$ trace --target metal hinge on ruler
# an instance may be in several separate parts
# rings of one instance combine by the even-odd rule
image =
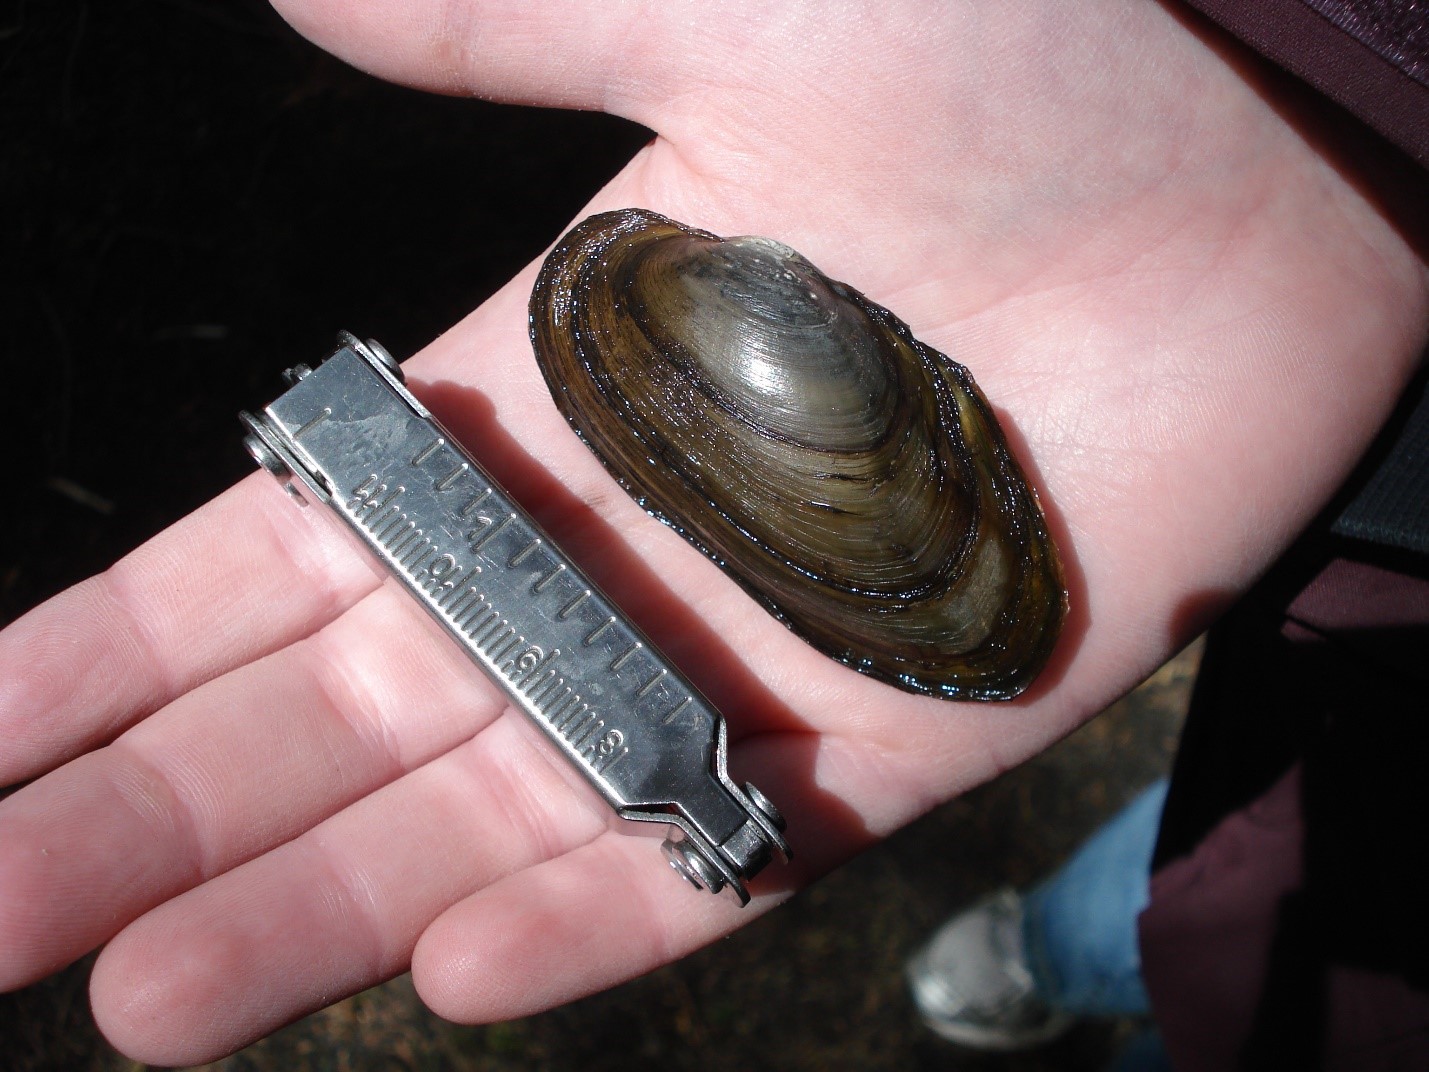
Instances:
[[[724,719],[405,388],[400,368],[380,345],[342,333],[340,347],[315,369],[300,364],[286,373],[292,387],[258,415],[242,414],[248,451],[301,503],[313,500],[330,508],[456,642],[511,698],[623,818],[672,825],[663,849],[674,868],[697,887],[715,892],[726,888],[747,903],[745,883],[775,855],[788,860],[783,821],[775,806],[752,785],[738,786],[727,773],[727,733]]]

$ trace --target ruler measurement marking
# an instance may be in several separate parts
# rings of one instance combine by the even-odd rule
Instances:
[[[444,438],[439,436],[429,445],[412,458],[411,464],[415,466],[421,465],[446,443]]]
[[[492,620],[500,620],[500,616],[490,602],[483,597],[475,606],[467,610],[464,621],[460,624],[463,631],[474,640],[479,623],[484,626],[489,615]]]
[[[568,738],[572,747],[579,751],[585,747],[589,739],[603,728],[605,724],[603,720],[594,717],[592,712],[591,719],[585,725],[579,736]]]
[[[614,659],[610,665],[611,671],[618,671],[625,665],[643,648],[643,644],[637,641],[628,649]]]
[[[564,563],[557,563],[550,571],[535,582],[530,590],[534,593],[539,593],[567,568]]]
[[[508,680],[515,687],[520,689],[523,683],[540,665],[539,660],[535,662],[527,661],[527,655],[531,652],[529,647],[509,660],[510,666],[508,673]],[[525,638],[522,636],[517,638],[521,643],[525,643]]]
[[[511,647],[522,639],[518,634],[516,628],[512,626],[508,619],[502,619],[501,624],[503,628],[498,630],[488,638],[489,642],[488,656],[494,661],[498,661],[502,656],[510,651]]]
[[[436,605],[449,615],[453,614],[452,610],[461,600],[452,601],[452,597],[459,591],[463,593],[463,599],[476,591],[469,586],[463,587],[454,584],[442,587],[440,594],[435,596]]]
[[[489,486],[487,489],[470,499],[458,512],[458,516],[465,520],[470,518],[472,514],[484,500],[491,495],[492,490]]]
[[[469,466],[467,462],[462,461],[455,467],[444,477],[433,485],[435,490],[444,492],[454,484],[460,476],[468,470]]]
[[[453,582],[463,569],[451,555],[445,555],[394,501],[406,489],[400,485],[390,488],[373,473],[357,487],[351,507],[359,515],[368,514],[362,523],[418,587],[439,586],[428,593],[464,634],[483,650],[493,667],[501,668],[512,685],[535,678],[558,649],[526,666],[501,667],[525,640],[474,585],[459,589]],[[475,553],[517,518],[512,512],[489,528],[469,549]],[[558,692],[565,680],[549,668],[537,687],[543,699]],[[433,485],[439,490],[446,490],[471,467],[463,461]],[[508,565],[518,565],[544,544],[539,536],[510,558]],[[412,458],[414,466],[428,460],[445,442],[440,436]],[[470,513],[492,493],[490,487],[463,505],[462,513]],[[416,573],[441,561],[447,567],[417,582]],[[535,583],[547,584],[566,568],[562,562]],[[586,709],[568,689],[568,700],[573,700],[577,711]],[[563,699],[562,706],[573,706]]]
[[[508,560],[508,566],[513,568],[517,566],[541,546],[543,542],[538,536]]]
[[[405,485],[398,484],[392,485],[391,490],[388,492],[388,485],[384,483],[380,485],[380,491],[387,492],[386,497],[374,505],[374,510],[379,511],[384,510],[393,504],[399,495],[405,492]]]
[[[425,567],[428,563],[428,555],[435,557],[437,552],[429,539],[421,535],[421,530],[417,530],[420,538],[416,544],[405,553],[402,560],[407,568],[415,572]],[[415,548],[416,554],[412,555]]]
[[[405,522],[405,530],[400,523],[389,527],[388,531],[384,533],[382,537],[388,551],[395,556],[398,552],[415,533],[419,532],[414,521],[407,518],[405,514],[400,514],[399,518],[400,522]],[[388,538],[391,532],[399,533],[394,537]]]
[[[377,519],[386,515],[389,510],[394,511],[397,515],[402,512],[396,500],[406,490],[404,485],[394,485],[380,502],[371,503],[363,509],[370,508],[372,512],[369,516],[369,522],[375,526]],[[386,490],[388,486],[384,484],[382,490]]]
[[[561,720],[571,704],[579,702],[579,697],[570,686],[565,686],[564,695],[554,702],[546,705],[544,716],[548,724],[554,728],[558,727]]]
[[[498,619],[497,623],[488,629],[479,645],[486,651],[487,657],[495,665],[503,651],[508,650],[510,645],[517,639],[516,631],[506,619]]]
[[[652,691],[668,673],[667,669],[661,668],[635,693],[635,699],[642,699]]]
[[[557,674],[554,668],[548,668],[545,679],[533,687],[527,688],[527,695],[533,704],[539,707],[543,707],[546,699],[557,692],[560,686],[564,684],[564,678]]]
[[[415,521],[409,521],[409,528],[401,534],[399,538],[389,543],[389,549],[400,563],[409,555],[421,546],[423,538],[423,530],[417,527]]]
[[[469,603],[472,599],[481,600],[483,597],[477,588],[470,586],[462,590],[462,595],[448,605],[444,605],[446,599],[450,599],[450,593],[438,600],[439,605],[443,605],[444,611],[454,619],[459,619],[464,611],[458,609]],[[457,591],[454,587],[451,592]]]
[[[373,474],[357,491],[356,513],[367,515],[364,526],[381,541],[394,560],[408,570],[409,580],[428,561],[445,563],[445,568],[424,580],[441,586],[432,599],[483,652],[492,665],[499,668],[526,641],[474,585],[459,587],[453,583],[463,570],[452,556],[444,555],[395,501],[406,488],[384,484]],[[526,681],[525,694],[549,725],[599,774],[630,753],[624,745],[602,752],[604,722],[549,663],[560,650],[556,649],[527,667],[504,674],[515,687]],[[568,568],[559,562],[531,584],[533,594],[542,591]],[[516,518],[512,513],[490,527],[470,549],[477,551]],[[563,607],[559,617],[568,620],[593,594],[586,588]],[[538,536],[509,559],[509,566],[517,566],[544,544]],[[593,643],[619,620],[610,615],[585,636],[587,646]],[[619,671],[644,645],[638,641],[612,661],[611,668]],[[639,698],[649,693],[668,674],[662,668],[636,693]],[[489,488],[463,506],[463,512],[471,512],[491,494]],[[450,486],[466,469],[465,462],[436,484]],[[442,444],[440,440],[417,455],[423,461]]]
[[[472,637],[481,647],[486,648],[501,631],[503,627],[510,628],[508,621],[500,617],[493,607],[491,620],[484,623],[482,629],[478,632],[472,632]]]
[[[597,717],[595,712],[591,710],[587,704],[582,703],[574,714],[567,717],[563,733],[569,741],[573,739],[572,735]]]
[[[503,640],[499,645],[492,648],[489,656],[494,664],[498,664],[506,658],[514,648],[524,642],[524,638],[516,633],[515,627],[508,626],[510,636]]]
[[[385,491],[387,486],[381,483],[378,474],[371,473],[353,489],[351,498],[347,501],[347,509],[354,511],[364,510],[370,507],[374,496]]]
[[[558,616],[562,620],[566,620],[587,600],[591,597],[591,591],[587,589],[571,601],[560,611]]]
[[[388,549],[400,563],[422,545],[424,538],[423,530],[417,527],[415,521],[409,520],[407,529],[388,544]]]
[[[610,616],[592,630],[585,636],[584,641],[585,646],[590,646],[605,632],[613,626],[614,626],[617,620],[615,616]]]
[[[662,720],[662,724],[668,725],[676,719],[692,702],[692,697],[687,696],[667,713]]]
[[[588,705],[581,701],[579,694],[572,692],[571,697],[574,702],[568,707],[562,711],[559,721],[551,723],[558,733],[564,733],[566,728],[576,719],[589,710]]]
[[[410,568],[412,572],[416,572],[418,562],[423,558],[425,552],[434,550],[430,538],[426,536],[423,529],[414,527],[413,531],[404,541],[404,545],[400,553],[397,557],[397,561]]]
[[[389,533],[396,531],[402,523],[408,521],[406,516],[395,503],[387,508],[393,513],[391,517],[384,516],[374,521],[370,528],[371,533],[380,541],[385,541]]]
[[[379,535],[385,525],[402,515],[400,508],[393,500],[396,494],[391,494],[385,501],[375,505],[364,523],[368,529],[374,536]]]
[[[491,526],[487,530],[478,540],[470,545],[470,551],[478,552],[501,531],[515,520],[515,514],[508,514],[502,521]]]
[[[400,485],[393,488],[381,501],[373,500],[368,502],[360,508],[359,513],[367,513],[365,523],[368,529],[375,534],[381,526],[402,513],[400,507],[395,501],[399,494],[406,489]],[[387,485],[383,484],[378,491],[387,491]]]
[[[478,617],[473,619],[473,627],[478,619],[482,622],[479,629],[473,628],[470,632],[471,638],[483,647],[506,622],[489,602]]]
[[[387,484],[374,473],[355,491],[352,509],[412,580],[423,567],[438,564],[439,571],[423,580],[439,586],[431,595],[450,621],[484,653],[487,661],[525,695],[548,725],[597,772],[602,772],[629,753],[629,747],[620,745],[619,730],[612,739],[601,736],[606,724],[549,662],[559,649],[523,668],[511,663],[525,639],[475,585],[458,586],[454,583],[464,569],[452,556],[444,556],[396,501],[406,488]],[[492,524],[468,548],[476,553],[518,518],[510,513]],[[531,584],[531,592],[540,593],[568,569],[564,562],[557,562]],[[568,620],[592,597],[592,590],[584,589],[558,611],[560,620]],[[509,557],[507,565],[515,568],[544,545],[543,538],[536,537]],[[448,490],[471,467],[463,461],[433,484],[437,490]],[[592,645],[619,620],[612,614],[586,633],[585,645]],[[489,487],[467,501],[457,513],[468,519],[493,492]],[[611,661],[612,671],[623,667],[645,646],[638,641]],[[440,437],[415,455],[413,464],[422,464],[446,443]],[[641,686],[636,698],[647,696],[669,672],[662,669]]]
[[[561,730],[561,735],[575,748],[574,743],[590,724],[597,719],[595,712],[590,709],[587,704],[581,703],[575,713],[567,717],[565,724]]]
[[[424,582],[423,588],[428,591],[431,602],[439,609],[444,609],[443,604],[445,600],[453,592],[457,590],[461,579],[454,574],[449,577],[436,579],[435,587],[428,588],[428,582]],[[431,576],[429,572],[429,581]]]
[[[588,705],[584,703],[579,693],[568,687],[567,690],[568,696],[564,698],[559,706],[559,716],[551,721],[557,730],[561,730],[574,719],[580,717],[581,713],[588,710]]]
[[[464,629],[470,631],[477,621],[483,619],[489,614],[495,615],[496,611],[484,593],[479,595],[476,602],[465,607],[458,621]]]
[[[565,689],[565,695],[558,700],[548,706],[547,717],[553,724],[558,724],[569,712],[572,706],[579,704],[581,697],[568,684]]]
[[[323,407],[322,410],[300,427],[293,434],[293,439],[298,440],[326,419],[331,416],[332,411],[331,407]]]
[[[534,686],[527,685],[523,687],[529,700],[539,708],[543,706],[543,701],[563,680],[553,669],[549,669],[542,679]]]

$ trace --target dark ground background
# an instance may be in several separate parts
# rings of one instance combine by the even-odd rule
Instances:
[[[648,131],[608,117],[511,108],[426,96],[361,76],[302,42],[257,0],[0,1],[0,268],[0,429],[8,465],[0,540],[0,623],[100,568],[249,471],[234,414],[274,396],[281,367],[322,354],[339,326],[379,338],[401,357],[447,327],[551,243],[586,200],[648,137]],[[214,1067],[230,1070],[835,1069],[1098,1069],[1126,1025],[1091,1024],[1044,1051],[1002,1061],[965,1055],[919,1030],[901,983],[901,961],[944,914],[1001,884],[1035,879],[1128,796],[1167,767],[1196,657],[1188,654],[1103,718],[1022,769],[952,803],[729,940],[640,981],[538,1017],[481,1028],[454,1028],[425,1013],[403,978],[304,1021]],[[0,1001],[0,1069],[132,1069],[97,1036],[88,1013],[84,965]]]

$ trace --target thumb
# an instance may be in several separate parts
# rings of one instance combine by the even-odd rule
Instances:
[[[275,9],[303,36],[355,66],[391,81],[455,95],[472,95],[513,103],[603,111],[641,120],[657,101],[668,99],[675,90],[676,64],[671,62],[697,21],[684,3],[633,2],[533,3],[528,0],[272,0]]]

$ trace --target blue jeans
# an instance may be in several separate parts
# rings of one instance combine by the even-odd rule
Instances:
[[[1153,784],[1102,827],[1060,869],[1025,896],[1024,940],[1032,973],[1042,997],[1053,1006],[1075,1014],[1093,1016],[1147,1016],[1150,1003],[1142,980],[1136,920],[1148,900],[1149,870],[1168,784],[1165,779]]]

